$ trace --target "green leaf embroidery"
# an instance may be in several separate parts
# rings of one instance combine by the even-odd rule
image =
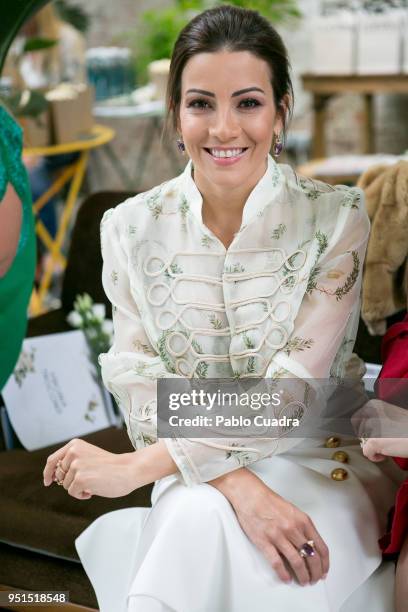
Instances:
[[[360,266],[360,262],[359,257],[357,251],[352,251],[353,265],[352,271],[348,275],[344,284],[335,290],[336,300],[339,301],[346,295],[351,291],[357,280],[359,274]]]
[[[255,373],[255,358],[254,356],[250,356],[248,359],[246,372],[247,374],[251,374]]]
[[[202,354],[203,352],[203,350],[201,346],[197,340],[193,339],[191,343],[191,345],[198,354]]]
[[[300,176],[295,172],[296,181],[308,199],[312,200],[316,200],[320,195],[327,193],[336,191],[336,188],[326,183],[308,178]]]
[[[318,243],[318,247],[316,255],[315,263],[311,270],[308,280],[306,289],[306,293],[310,294],[313,290],[317,288],[317,277],[320,272],[320,267],[317,265],[318,261],[322,255],[327,249],[328,245],[328,238],[326,234],[319,230],[317,230],[315,234],[315,238]]]
[[[169,267],[172,274],[181,274],[184,272],[183,271],[179,265],[175,263],[171,263]],[[165,276],[170,279],[171,278],[172,278],[167,268],[165,271]]]
[[[207,378],[208,366],[209,368],[208,363],[204,361],[200,361],[198,365],[196,367],[195,372],[199,378]]]
[[[310,179],[306,179],[300,178],[300,179],[299,183],[307,198],[311,200],[315,200],[321,195],[314,184]]]
[[[148,366],[145,362],[139,361],[137,361],[133,367],[134,372],[138,375],[142,376],[146,374],[146,370]]]
[[[128,233],[130,236],[136,234],[137,230],[137,227],[134,225],[129,225],[128,228]]]
[[[171,333],[170,330],[165,330],[160,336],[157,345],[157,349],[160,356],[168,371],[172,373],[177,373],[172,363],[171,358],[167,350],[166,345],[166,340],[167,336]]]
[[[149,197],[146,202],[148,207],[152,214],[156,221],[163,212],[163,204],[159,202],[159,200],[161,191],[159,188],[159,190]]]
[[[213,329],[222,329],[222,324],[221,320],[216,317],[215,313],[211,313],[213,314],[209,315],[209,320],[211,325]]]
[[[280,368],[274,372],[271,377],[273,379],[285,377],[288,373],[289,374],[288,370],[284,368]]]
[[[311,338],[305,339],[298,336],[295,336],[288,341],[284,348],[284,352],[289,356],[292,351],[298,351],[300,352],[305,350],[311,348],[315,341]]]
[[[245,268],[238,262],[236,263],[228,266],[224,266],[224,273],[231,274],[236,273],[240,273],[245,272]]]
[[[288,275],[287,277],[281,285],[288,289],[293,289],[295,285],[296,279],[294,275],[292,273],[289,277]]]
[[[247,349],[254,349],[255,347],[255,345],[251,338],[250,339],[246,332],[244,332],[242,337],[243,339],[244,344]]]
[[[280,172],[278,166],[276,165],[275,167],[274,165],[272,177],[271,179],[272,187],[276,187],[279,181],[280,176]]]
[[[309,276],[306,289],[306,293],[310,293],[317,288],[317,276],[319,275],[320,271],[320,267],[315,265],[312,269]]]
[[[328,236],[319,230],[317,230],[315,234],[315,237],[318,243],[317,257],[320,258],[320,256],[324,253],[328,246]]]
[[[114,285],[117,285],[118,281],[118,273],[114,270],[112,270],[111,275],[111,279]]]
[[[343,199],[341,203],[341,206],[346,207],[348,207],[352,209],[358,209],[361,199],[361,194],[355,190],[351,189],[349,189],[345,194]]]
[[[281,238],[286,231],[287,230],[287,226],[285,224],[281,223],[277,225],[272,232],[271,237],[271,239],[277,239]]]
[[[212,243],[215,241],[207,234],[203,236],[201,240],[201,245],[207,248],[210,248]]]
[[[190,208],[185,195],[181,193],[181,199],[179,205],[179,210],[182,220],[182,227],[185,232],[186,230],[186,222],[187,214]]]
[[[231,457],[235,459],[240,466],[244,466],[251,462],[252,458],[251,453],[245,450],[240,450],[240,446],[244,447],[244,445],[240,445],[234,442],[230,446],[236,448],[226,451],[226,459],[229,459]]]

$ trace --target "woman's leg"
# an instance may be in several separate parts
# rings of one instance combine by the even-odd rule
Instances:
[[[396,612],[406,612],[408,599],[408,536],[406,536],[400,554],[397,565],[396,574],[395,590],[396,606]]]

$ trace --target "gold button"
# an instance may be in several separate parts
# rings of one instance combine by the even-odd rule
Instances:
[[[331,478],[334,480],[338,481],[342,481],[346,480],[348,476],[348,472],[345,469],[341,468],[335,468],[331,473]]]
[[[339,445],[340,447],[340,439],[336,437],[328,437],[325,443],[325,447],[328,448],[337,448]]]
[[[348,463],[349,457],[348,453],[344,452],[346,451],[339,450],[339,451],[334,452],[332,456],[332,460],[343,463]]]

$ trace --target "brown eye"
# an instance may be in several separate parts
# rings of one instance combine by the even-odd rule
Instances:
[[[206,107],[204,106],[209,104],[208,103],[206,100],[200,99],[195,99],[188,103],[187,106],[188,108],[192,108],[201,109]]]
[[[260,106],[260,104],[258,100],[250,98],[248,98],[246,99],[241,101],[240,104],[240,105],[244,104],[244,108],[254,108],[258,106]]]
[[[195,99],[186,104],[187,108],[191,108],[200,110],[210,108],[210,105],[208,101],[203,99]],[[241,100],[239,104],[240,108],[250,109],[255,108],[261,105],[259,101],[255,99],[251,98],[246,98],[248,99]]]

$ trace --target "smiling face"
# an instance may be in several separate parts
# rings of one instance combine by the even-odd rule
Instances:
[[[193,160],[195,176],[199,174],[201,181],[222,190],[255,183],[264,175],[267,166],[266,159],[271,148],[274,136],[281,132],[283,126],[282,117],[277,111],[274,100],[269,66],[266,62],[248,51],[231,52],[223,50],[218,52],[196,54],[187,62],[182,73],[181,94],[178,128],[189,156]]]

